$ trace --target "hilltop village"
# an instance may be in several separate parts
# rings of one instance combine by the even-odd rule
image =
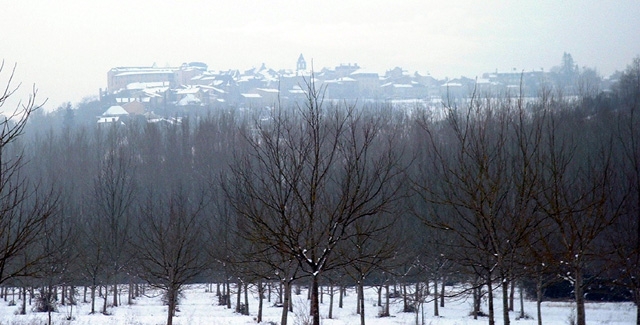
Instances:
[[[602,80],[594,70],[587,68],[579,69],[569,54],[565,53],[560,66],[546,71],[542,69],[535,71],[516,71],[484,73],[481,78],[461,78],[439,80],[431,76],[405,70],[399,67],[388,70],[383,74],[360,67],[357,63],[342,64],[333,68],[323,68],[317,71],[311,70],[302,54],[298,57],[295,70],[274,70],[264,65],[244,71],[237,70],[215,71],[209,69],[207,63],[197,62],[185,63],[176,67],[115,67],[107,72],[107,88],[100,91],[100,100],[105,110],[98,123],[114,122],[124,115],[158,114],[164,116],[201,108],[232,107],[244,108],[251,107],[270,107],[304,99],[308,85],[312,83],[317,87],[322,87],[325,100],[369,102],[414,102],[439,104],[444,100],[469,96],[473,93],[482,96],[486,94],[534,97],[543,89],[562,89],[563,95],[575,95],[584,90],[579,84],[588,84],[597,91],[607,89],[613,77]]]

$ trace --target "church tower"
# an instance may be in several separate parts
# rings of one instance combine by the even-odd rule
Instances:
[[[306,62],[302,54],[301,53],[298,59],[296,68],[296,72],[303,70],[306,70],[307,68]]]

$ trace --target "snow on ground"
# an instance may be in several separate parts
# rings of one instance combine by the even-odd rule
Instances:
[[[160,293],[147,289],[147,296],[136,299],[134,304],[109,309],[111,315],[89,314],[90,304],[80,303],[72,309],[68,306],[58,306],[58,312],[52,314],[52,324],[87,325],[144,325],[166,324],[166,306],[162,306]],[[207,292],[207,285],[191,285],[184,292],[174,324],[189,325],[255,324],[258,303],[255,291],[250,294],[250,316],[239,315],[223,306],[218,306],[215,293]],[[440,308],[440,317],[433,317],[433,303],[429,302],[424,304],[424,324],[435,325],[463,325],[488,324],[487,318],[472,319],[469,315],[471,308],[471,299],[463,298],[447,299],[445,308]],[[587,324],[635,324],[635,306],[631,303],[588,303],[586,307]],[[377,295],[375,289],[366,289],[366,324],[372,325],[393,324],[416,324],[416,313],[402,313],[402,299],[392,299],[391,317],[378,318]],[[337,307],[338,298],[336,293],[334,304],[334,319],[327,319],[330,298],[326,294],[321,308],[322,324],[327,325],[359,324],[360,319],[356,312],[356,292],[351,288],[347,292],[342,309]],[[0,300],[0,325],[18,325],[47,324],[47,313],[35,313],[29,310],[27,315],[17,315],[18,306],[12,306]],[[543,324],[569,324],[574,306],[569,302],[544,302],[543,307]],[[308,319],[308,303],[305,291],[300,295],[294,295],[294,312],[290,313],[289,324],[304,324],[303,320]],[[282,308],[275,307],[264,299],[263,323],[279,323]],[[536,319],[515,320],[519,312],[519,303],[516,303],[516,312],[511,314],[512,325],[537,325]],[[525,300],[525,312],[529,315],[536,316],[535,302]],[[499,297],[495,300],[496,312],[496,324],[502,324],[502,314]],[[96,309],[102,307],[100,298],[96,303]],[[79,293],[76,298],[80,302],[83,296]],[[74,320],[65,320],[71,314]],[[488,310],[484,301],[483,311]],[[236,298],[232,296],[232,305]],[[121,296],[126,300],[126,293]],[[271,300],[275,301],[274,293]]]

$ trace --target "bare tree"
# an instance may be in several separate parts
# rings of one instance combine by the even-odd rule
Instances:
[[[522,91],[518,97],[489,95],[481,99],[474,93],[464,106],[446,106],[447,114],[443,121],[425,114],[420,123],[427,141],[426,145],[419,153],[417,166],[419,170],[414,181],[416,193],[427,205],[415,212],[425,223],[441,231],[449,232],[451,237],[449,259],[457,262],[484,281],[479,284],[488,286],[489,323],[494,324],[493,292],[495,280],[499,280],[502,289],[503,319],[505,325],[509,325],[509,284],[522,274],[521,251],[526,248],[531,236],[542,220],[538,211],[536,198],[539,190],[538,180],[540,172],[537,164],[543,135],[536,116],[526,108]]]
[[[611,246],[611,257],[610,262],[614,270],[614,274],[623,278],[616,283],[630,289],[633,293],[637,310],[636,324],[640,325],[640,116],[640,57],[636,57],[624,72],[617,86],[617,94],[620,100],[620,109],[618,110],[617,131],[616,139],[618,151],[617,157],[621,158],[623,172],[619,183],[625,185],[627,200],[625,207],[625,213],[613,226],[606,242]]]
[[[99,229],[103,234],[103,239],[108,242],[104,247],[110,263],[107,275],[112,282],[113,290],[113,306],[118,307],[118,282],[122,279],[118,278],[126,264],[127,252],[126,246],[129,242],[131,219],[131,209],[135,199],[136,187],[134,158],[129,145],[127,136],[119,126],[115,125],[107,130],[97,130],[97,141],[96,145],[99,157],[99,171],[95,176],[93,190],[96,218],[102,221],[102,225]]]
[[[96,291],[98,287],[105,284],[107,270],[107,266],[109,262],[106,249],[107,241],[102,238],[102,222],[91,215],[83,215],[81,218],[81,224],[79,232],[81,247],[79,259],[81,267],[80,272],[84,280],[88,282],[90,293],[91,314],[95,313]],[[102,312],[106,314],[106,294]]]
[[[366,117],[353,107],[324,107],[322,93],[311,81],[308,88],[306,106],[288,110],[278,107],[270,120],[257,123],[253,132],[246,137],[250,148],[232,167],[232,172],[226,192],[233,207],[245,222],[247,235],[255,242],[278,251],[283,255],[289,256],[297,261],[302,272],[311,276],[311,313],[314,325],[320,324],[318,281],[323,272],[335,266],[331,258],[337,245],[353,235],[349,230],[356,221],[387,211],[398,197],[399,185],[395,183],[400,180],[402,169],[400,165],[401,161],[391,138],[380,135],[380,119]]]
[[[393,227],[397,218],[389,215],[376,215],[371,218],[358,220],[352,224],[350,231],[352,234],[336,248],[337,258],[336,264],[344,263],[344,271],[349,277],[355,281],[358,292],[358,306],[357,310],[360,315],[360,324],[365,325],[365,314],[364,283],[373,272],[388,270],[394,267],[390,262],[396,255],[398,247],[403,242],[398,233],[394,231]]]
[[[557,109],[544,125],[544,137],[540,164],[542,169],[540,178],[541,190],[538,202],[541,210],[553,223],[555,229],[546,240],[559,244],[543,246],[553,249],[547,255],[557,254],[560,272],[559,276],[571,282],[574,288],[576,307],[576,324],[582,325],[586,324],[584,289],[589,285],[589,277],[595,277],[602,272],[602,268],[592,268],[594,261],[602,258],[602,248],[599,242],[608,227],[614,223],[619,215],[620,202],[614,202],[614,172],[610,138],[598,132],[595,123],[587,119],[576,118],[579,111]]]
[[[495,277],[504,277],[512,249],[509,236],[513,233],[506,228],[505,208],[511,184],[508,171],[509,164],[508,141],[511,126],[509,122],[510,109],[498,107],[496,100],[490,97],[479,99],[474,95],[465,108],[449,107],[447,119],[436,124],[424,119],[423,126],[427,134],[427,138],[431,145],[427,150],[431,158],[423,166],[433,173],[422,172],[423,178],[415,182],[418,194],[428,203],[448,207],[445,211],[450,213],[429,214],[424,219],[427,224],[442,230],[452,232],[456,238],[453,242],[456,261],[472,270],[478,276],[483,279],[488,288],[489,324],[494,325],[493,289]],[[507,316],[505,324],[509,323]]]
[[[27,163],[23,149],[18,140],[22,135],[31,114],[39,109],[40,105],[36,104],[37,89],[34,88],[26,103],[19,102],[14,110],[5,111],[6,116],[0,120],[0,284],[11,278],[19,276],[33,275],[37,270],[34,266],[46,255],[41,251],[33,246],[42,239],[42,231],[47,223],[57,212],[58,196],[54,189],[47,190],[40,186],[39,183],[24,173]],[[0,109],[4,109],[4,105],[15,93],[19,86],[13,87],[12,82],[16,66],[10,71],[6,86],[0,94]],[[4,60],[0,66],[0,73],[4,72]]]
[[[164,298],[168,307],[167,316],[167,325],[172,325],[182,287],[204,272],[207,266],[206,254],[202,248],[203,244],[203,228],[202,215],[207,203],[205,197],[189,198],[179,189],[174,189],[172,194],[149,195],[146,201],[140,208],[140,220],[136,231],[137,239],[133,243],[137,264],[141,275],[150,285],[164,290]]]

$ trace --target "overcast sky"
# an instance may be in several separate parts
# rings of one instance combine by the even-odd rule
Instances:
[[[41,99],[49,98],[46,108],[52,109],[67,101],[76,103],[88,96],[97,96],[99,88],[105,88],[107,71],[115,66],[177,66],[184,62],[206,62],[211,70],[246,69],[264,64],[275,69],[293,69],[300,52],[317,70],[350,62],[381,73],[398,66],[412,72],[429,73],[437,78],[466,76],[474,77],[490,71],[533,70],[548,69],[559,64],[564,52],[570,52],[578,66],[596,67],[604,77],[616,70],[623,70],[640,51],[640,0],[614,0],[548,1],[542,0],[488,1],[369,0],[365,1],[337,0],[310,1],[290,0],[236,0],[232,1],[212,0],[171,1],[139,0],[5,0],[0,10],[0,58],[6,62],[0,80],[5,80],[8,70],[17,62],[16,81],[22,82],[22,92],[36,85]]]

